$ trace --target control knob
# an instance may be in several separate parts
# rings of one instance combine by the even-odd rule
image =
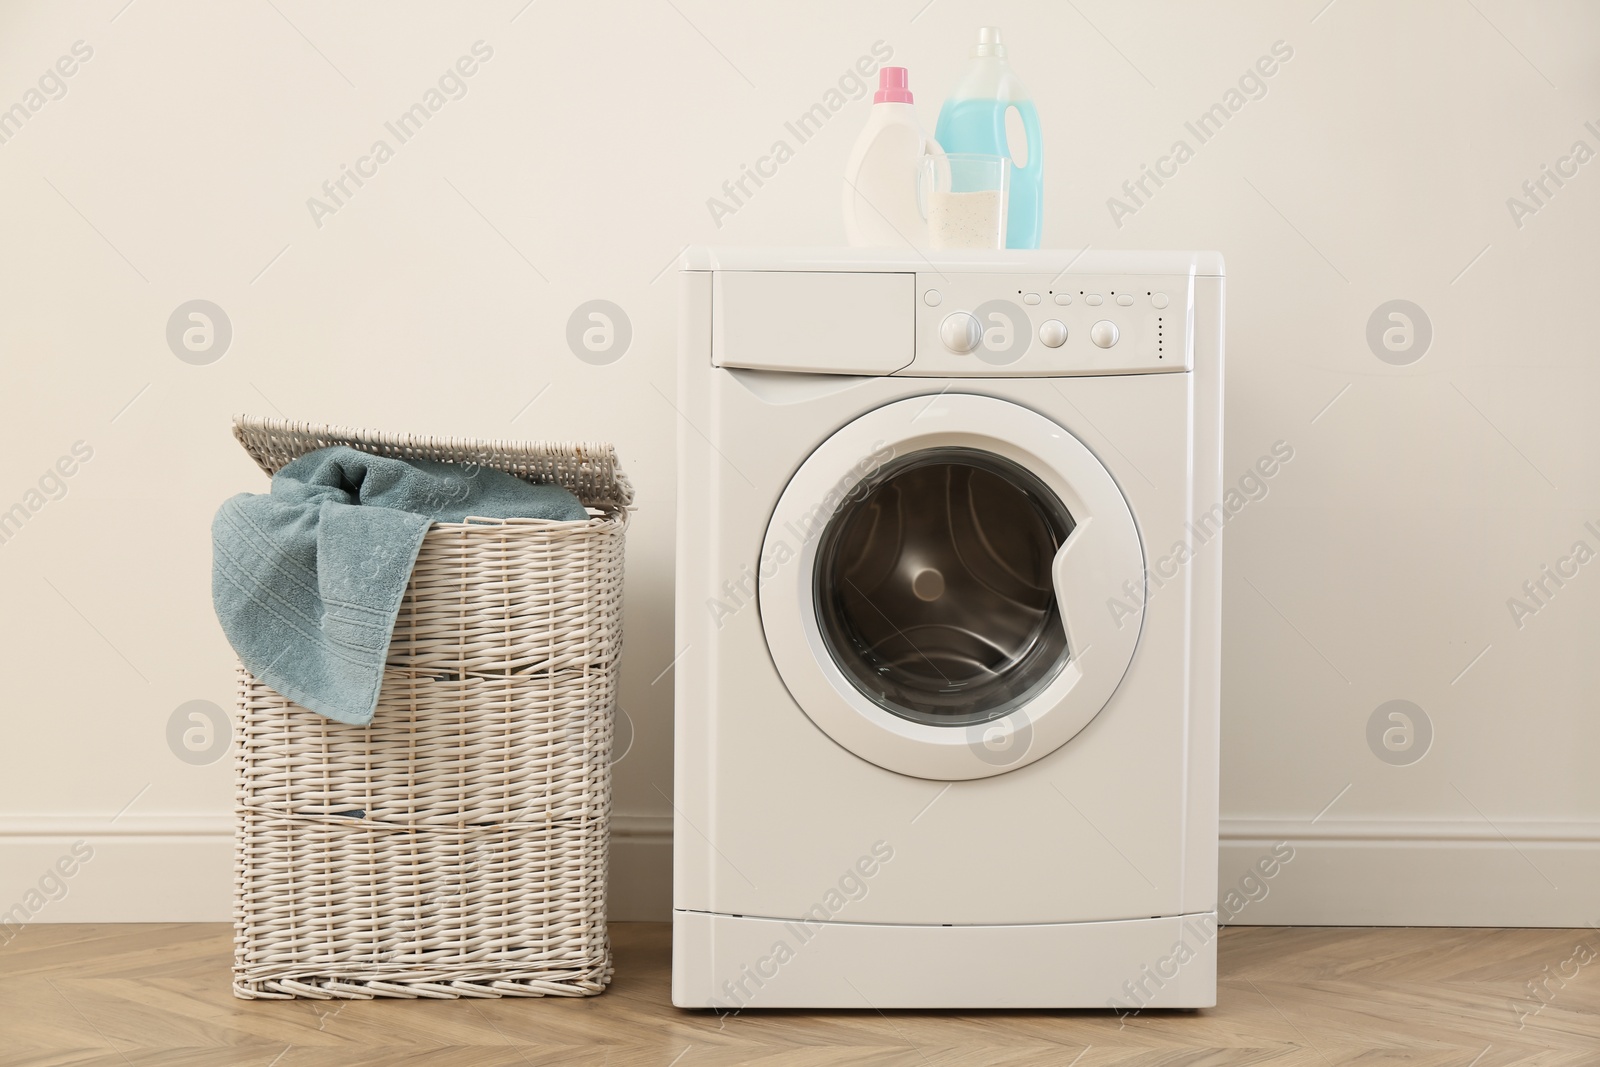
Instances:
[[[982,341],[982,333],[980,324],[975,316],[965,311],[957,311],[945,317],[940,326],[940,337],[946,348],[957,354],[970,354],[978,348]]]

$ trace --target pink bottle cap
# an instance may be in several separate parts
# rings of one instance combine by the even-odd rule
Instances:
[[[874,96],[874,103],[895,102],[913,104],[913,96],[908,87],[907,69],[902,67],[885,67],[880,69],[880,85]]]

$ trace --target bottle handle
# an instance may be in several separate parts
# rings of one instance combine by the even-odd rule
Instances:
[[[931,137],[926,137],[924,145],[924,151],[918,162],[916,185],[916,198],[919,215],[924,222],[929,222],[928,193],[930,184],[934,181],[936,169],[946,154],[938,142]]]
[[[1014,103],[1008,103],[1008,107],[1016,107],[1022,122],[1026,143],[1026,165],[1018,167],[1013,154],[1012,165],[1014,173],[1030,173],[1040,166],[1040,151],[1042,140],[1037,110],[1031,106],[1024,108]]]

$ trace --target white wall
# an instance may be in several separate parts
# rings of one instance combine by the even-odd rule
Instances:
[[[266,484],[228,435],[229,414],[243,411],[416,432],[615,440],[640,494],[630,539],[623,702],[637,736],[617,775],[619,918],[664,915],[669,824],[674,282],[669,266],[686,243],[839,243],[838,175],[869,104],[854,99],[805,145],[784,129],[880,39],[910,74],[929,127],[978,24],[999,23],[1042,112],[1047,148],[1046,243],[1053,246],[1218,248],[1230,266],[1227,470],[1237,476],[1280,439],[1296,457],[1230,525],[1227,553],[1223,790],[1225,887],[1276,839],[1292,839],[1298,854],[1237,921],[1573,923],[1597,918],[1600,562],[1588,564],[1519,627],[1506,601],[1580,540],[1600,551],[1596,352],[1586,317],[1599,276],[1600,162],[1587,163],[1535,212],[1514,220],[1506,199],[1581,142],[1600,151],[1600,9],[1577,2],[1036,3],[904,2],[747,5],[701,0],[423,5],[101,0],[0,6],[0,109],[16,103],[78,40],[94,52],[0,147],[0,195],[8,207],[0,258],[0,506],[42,504],[1,548],[0,910],[11,907],[79,837],[96,848],[39,920],[225,918],[229,889],[229,761],[192,766],[168,748],[168,719],[188,700],[232,704],[231,655],[209,608],[209,517],[224,496]],[[1432,722],[1431,751],[1418,763],[1391,766],[1368,749],[1368,717],[1392,699],[1414,701]],[[228,351],[208,366],[180,362],[164,337],[169,316],[192,298],[219,304],[234,330]],[[590,366],[567,349],[567,317],[593,298],[625,308],[634,339],[616,363]],[[1365,340],[1369,315],[1396,298],[1424,308],[1433,341],[1415,363],[1383,362]],[[494,53],[407,144],[384,129],[480,40]],[[1207,144],[1185,129],[1280,40],[1293,53]],[[795,157],[719,226],[706,201],[782,138]],[[1195,151],[1174,178],[1115,221],[1106,201],[1181,138]],[[383,137],[396,152],[335,212],[315,219],[306,202]],[[26,494],[78,441],[91,450],[56,500]]]

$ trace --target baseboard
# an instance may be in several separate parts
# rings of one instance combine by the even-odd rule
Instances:
[[[28,922],[231,922],[233,821],[230,815],[145,815],[126,813],[113,821],[93,816],[0,816],[0,923],[17,923],[17,907]],[[671,816],[614,815],[612,825],[609,916],[616,921],[671,921]],[[16,927],[0,925],[0,944],[9,939]]]
[[[1592,823],[1518,823],[1229,819],[1222,823],[1219,875],[1224,916],[1230,923],[1268,925],[1333,925],[1582,927],[1600,922],[1600,825]],[[232,875],[232,819],[225,815],[126,815],[113,821],[93,816],[0,816],[0,918],[22,904],[33,922],[229,921]],[[671,815],[619,815],[613,816],[610,917],[617,921],[669,921],[671,917]],[[1292,860],[1264,865],[1274,873],[1264,877],[1257,867],[1281,841],[1294,850]],[[86,861],[72,853],[77,841],[93,853]]]
[[[608,914],[614,921],[649,921],[670,922],[672,915],[672,840],[673,816],[669,815],[614,815],[612,827],[612,848],[610,860]]]
[[[1600,823],[1542,822],[1371,821],[1229,819],[1222,821],[1219,873],[1224,921],[1236,924],[1330,926],[1587,927],[1600,921]],[[1262,862],[1281,841],[1293,849],[1293,858],[1263,878]],[[1232,891],[1236,913],[1229,918],[1228,892]]]

